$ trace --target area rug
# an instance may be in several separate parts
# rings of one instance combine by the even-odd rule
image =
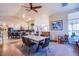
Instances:
[[[65,44],[60,44],[54,43],[50,43],[49,46],[43,49],[40,48],[38,51],[39,52],[31,52],[30,56],[76,56],[78,55],[76,54],[74,49],[71,45]],[[28,53],[28,48],[26,47],[21,47],[21,45],[17,45],[16,47],[26,56],[29,56]]]

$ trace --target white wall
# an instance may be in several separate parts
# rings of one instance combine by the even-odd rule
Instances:
[[[63,36],[64,34],[68,34],[68,22],[69,18],[68,20],[68,15],[70,16],[71,16],[73,15],[69,15],[70,14],[75,12],[79,12],[79,8],[75,8],[77,9],[72,9],[67,11],[63,11],[55,14],[50,15],[49,19],[50,21],[49,22],[51,27],[51,22],[54,21],[59,20],[63,20],[63,30],[55,30],[57,31],[53,30],[50,30],[50,33],[51,37],[50,35],[51,40],[58,36]],[[76,16],[74,18],[78,17],[78,15],[74,15]]]
[[[67,15],[66,13],[56,13],[58,14],[51,15],[50,18],[50,27],[52,22],[52,21],[63,20],[63,30],[51,30],[50,33],[51,37],[50,35],[51,39],[51,40],[57,37],[58,36],[63,36],[64,34],[68,34],[68,27],[67,23],[68,25],[67,18],[68,20]]]
[[[68,19],[74,19],[79,18],[79,11],[78,11],[76,12],[75,12],[68,14]]]
[[[40,15],[38,15],[35,19],[35,26],[40,26],[42,29],[42,31],[49,31],[49,15],[48,15],[44,13]]]

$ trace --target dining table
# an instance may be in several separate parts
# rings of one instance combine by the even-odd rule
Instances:
[[[39,44],[41,41],[44,42],[46,38],[49,38],[47,37],[46,37],[38,35],[39,36],[33,35],[26,35],[22,37],[27,38],[28,38],[32,41],[34,41],[37,45],[38,46],[36,50],[37,52],[39,48]]]
[[[41,36],[29,35],[25,35],[27,36],[23,36],[23,37],[31,39],[31,40],[39,42],[39,41],[44,40],[48,37]]]

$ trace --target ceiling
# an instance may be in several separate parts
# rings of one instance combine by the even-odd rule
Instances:
[[[16,14],[20,8],[22,4],[12,3],[0,3],[0,16],[11,16],[16,15]]]
[[[29,6],[29,4],[27,3],[0,3],[0,16],[12,16],[25,14],[29,16],[33,15],[31,16],[33,16],[34,13],[37,14],[35,15],[44,13],[47,14],[51,14],[63,11],[68,11],[66,10],[74,9],[79,7],[79,4],[77,3],[71,3],[67,5],[69,6],[62,7],[61,3],[33,3],[34,6],[39,5],[43,6],[42,7],[41,9],[38,9],[38,13],[35,13],[36,12],[30,11],[32,12],[25,11],[25,10],[22,6],[24,5]]]

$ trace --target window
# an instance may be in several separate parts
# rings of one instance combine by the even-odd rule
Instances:
[[[79,21],[78,23],[79,19],[74,19],[72,20],[68,20],[68,24],[69,34],[71,37],[72,32],[75,32],[76,35],[79,35]]]
[[[79,37],[79,12],[75,12],[68,15],[68,17],[69,21],[68,19],[68,24],[69,36],[73,35],[72,34],[73,31],[76,35],[78,35]]]

